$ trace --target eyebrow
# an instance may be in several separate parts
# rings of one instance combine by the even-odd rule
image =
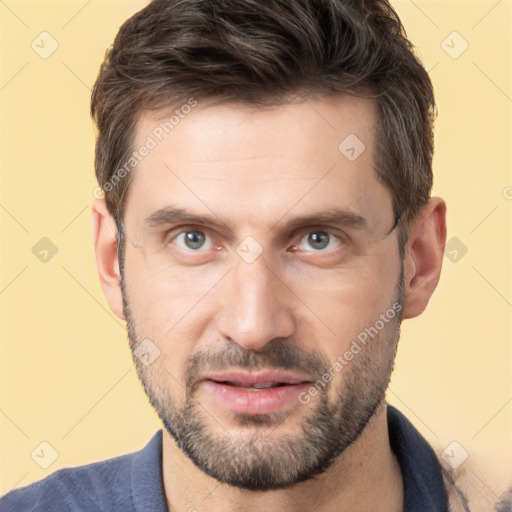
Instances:
[[[293,229],[302,226],[329,224],[343,225],[344,226],[365,230],[369,228],[369,222],[361,215],[348,209],[338,208],[331,208],[308,215],[294,217],[285,223],[286,228]],[[280,220],[276,225],[280,223]]]
[[[333,224],[355,228],[361,230],[367,230],[369,227],[369,223],[364,217],[357,213],[347,209],[339,208],[331,208],[316,213],[295,217],[284,223],[287,229],[294,229],[303,226],[329,224]],[[215,214],[195,214],[187,209],[170,206],[157,210],[145,219],[144,224],[150,228],[157,228],[161,226],[179,222],[186,222],[196,224],[206,224],[226,227],[226,223],[222,222]],[[281,222],[284,216],[271,227],[269,231],[273,230]]]
[[[183,208],[169,206],[158,210],[153,213],[145,219],[144,224],[151,228],[156,228],[160,226],[178,222],[187,222],[201,224],[209,224],[218,225],[223,224],[216,216],[207,214],[200,214],[202,215],[195,214]]]

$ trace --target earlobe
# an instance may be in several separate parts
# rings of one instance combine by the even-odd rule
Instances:
[[[97,268],[101,286],[107,301],[114,314],[124,320],[121,286],[121,279],[119,267],[118,252],[116,237],[116,225],[114,220],[107,208],[104,199],[97,199],[93,202],[91,214],[91,233]]]
[[[409,239],[404,256],[404,274],[405,284],[403,308],[403,318],[413,318],[421,314],[425,309],[439,281],[442,265],[446,240],[446,205],[442,198],[431,198],[427,204],[423,207],[415,220],[410,223],[409,230]]]

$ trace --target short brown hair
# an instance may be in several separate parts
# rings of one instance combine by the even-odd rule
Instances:
[[[433,125],[436,111],[432,84],[426,71],[416,56],[396,13],[387,0],[153,0],[150,4],[126,21],[119,30],[112,47],[108,49],[92,92],[91,113],[98,129],[95,163],[97,181],[104,190],[107,207],[119,225],[123,215],[123,202],[130,179],[123,179],[112,186],[111,179],[132,151],[136,123],[142,110],[160,108],[195,98],[260,105],[277,105],[309,95],[318,97],[343,93],[362,95],[362,91],[370,91],[378,106],[375,164],[376,175],[392,192],[395,220],[400,219],[399,243],[401,254],[408,237],[407,222],[414,218],[429,198],[432,185]]]

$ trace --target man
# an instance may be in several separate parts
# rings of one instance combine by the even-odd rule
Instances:
[[[9,494],[1,501],[1,510],[243,511],[468,511],[470,501],[441,467],[433,450],[401,413],[386,404],[385,393],[393,367],[401,321],[422,314],[439,280],[446,236],[444,200],[431,197],[434,99],[429,77],[413,53],[396,14],[386,1],[314,0],[155,0],[123,25],[105,59],[93,91],[91,111],[98,128],[95,171],[106,198],[95,200],[92,212],[93,240],[101,285],[113,313],[125,320],[136,367],[146,393],[165,426],[141,452],[78,468],[61,470],[44,480]]]

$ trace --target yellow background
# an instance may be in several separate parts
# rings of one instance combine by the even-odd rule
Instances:
[[[0,198],[2,263],[0,280],[1,322],[0,444],[0,494],[39,479],[61,467],[82,464],[138,450],[160,426],[143,393],[132,364],[123,323],[111,315],[98,283],[89,234],[89,212],[95,186],[93,167],[94,130],[88,114],[90,91],[105,50],[123,21],[146,3],[142,1],[0,1],[1,27],[1,193]],[[404,322],[397,361],[388,400],[399,407],[434,446],[442,448],[457,440],[473,460],[484,454],[492,470],[482,483],[491,495],[502,493],[491,474],[504,475],[512,464],[511,293],[511,214],[512,198],[511,148],[511,1],[397,1],[393,3],[434,82],[439,112],[436,132],[435,179],[434,194],[444,197],[448,205],[449,238],[468,247],[467,253],[454,262],[445,256],[441,282],[426,312],[420,318]],[[48,469],[40,468],[30,455],[45,440],[58,452],[58,457]],[[43,60],[30,45],[45,30],[58,42],[58,50]],[[455,30],[470,44],[456,60],[446,53],[441,44]],[[59,250],[47,263],[39,260],[31,250],[42,237],[48,237]],[[447,42],[457,49],[463,41],[452,37]]]

